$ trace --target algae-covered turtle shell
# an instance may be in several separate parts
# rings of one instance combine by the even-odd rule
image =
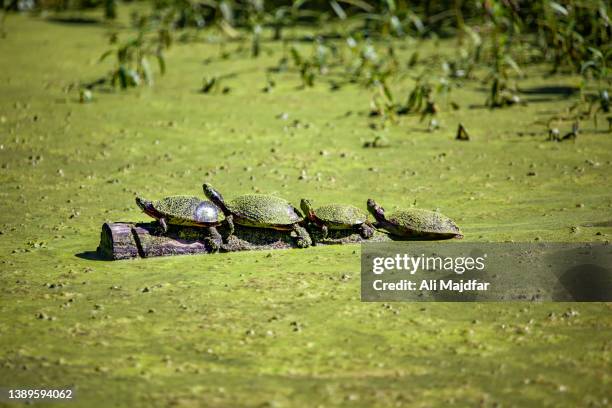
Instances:
[[[208,184],[204,184],[203,189],[206,196],[223,210],[227,215],[231,214],[235,222],[240,225],[264,228],[290,229],[291,225],[301,222],[303,218],[297,209],[292,206],[289,202],[281,198],[269,195],[257,194],[250,194],[238,196],[229,201],[225,201],[219,192],[218,192]]]
[[[274,196],[259,194],[240,195],[227,203],[226,204],[227,208],[234,216],[234,220],[241,225],[257,227],[278,227],[289,226],[303,220],[303,218],[289,202],[283,199]]]
[[[310,201],[306,199],[302,199],[300,205],[306,217],[323,231],[323,237],[326,237],[329,229],[336,230],[358,229],[363,238],[369,238],[374,234],[374,229],[367,219],[367,213],[354,206],[345,204],[328,204],[314,209]]]
[[[437,239],[464,238],[459,228],[453,220],[441,213],[422,209],[412,209],[400,210],[390,214],[385,214],[384,209],[377,204],[374,200],[369,199],[367,205],[370,212],[376,219],[379,227],[386,230],[390,233],[397,236],[406,237]]]
[[[209,184],[205,182],[203,189],[205,195],[225,213],[227,221],[230,227],[230,235],[234,233],[234,223],[242,226],[292,231],[296,238],[296,245],[299,247],[306,247],[312,244],[311,238],[305,229],[299,225],[303,220],[303,218],[297,209],[287,201],[281,198],[269,195],[257,194],[250,194],[238,196],[232,200],[226,202],[221,194]]]
[[[148,215],[160,221],[164,230],[168,229],[162,224],[167,224],[187,226],[197,226],[208,227],[218,225],[226,218],[220,208],[213,203],[194,196],[190,196],[176,195],[153,201],[146,200],[140,197],[135,198],[137,205]]]
[[[308,218],[318,220],[323,223],[324,223],[331,229],[343,229],[362,224],[367,221],[367,214],[362,210],[354,206],[345,204],[332,204],[321,206],[315,209],[313,209],[309,201],[303,199],[301,202],[301,207]]]

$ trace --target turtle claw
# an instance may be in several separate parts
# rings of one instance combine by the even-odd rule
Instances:
[[[164,233],[167,233],[168,229],[168,225],[165,218],[160,218],[159,221],[159,223],[161,227],[162,228]]]
[[[322,239],[326,239],[328,236],[329,230],[327,226],[326,225],[322,225],[324,226],[321,226],[322,235]]]
[[[374,235],[375,229],[373,226],[368,223],[362,223],[359,228],[359,232],[362,237],[362,238],[367,239],[371,238]]]
[[[209,227],[208,230],[210,236],[205,238],[205,242],[206,244],[209,248],[211,252],[218,252],[221,247],[223,243],[223,239],[221,235],[217,230],[215,227]]]
[[[312,240],[309,234],[305,228],[300,226],[296,224],[291,234],[294,239],[296,245],[300,248],[306,248],[312,245]]]
[[[155,234],[160,235],[165,235],[168,231],[168,226],[165,219],[164,218],[160,218],[156,221],[158,221],[157,225],[155,229]]]
[[[228,237],[232,235],[234,235],[235,229],[233,220],[233,216],[231,214],[226,216],[226,220],[228,227]]]

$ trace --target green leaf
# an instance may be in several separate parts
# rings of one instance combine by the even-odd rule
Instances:
[[[393,96],[389,88],[385,82],[383,82],[385,81],[381,82],[381,86],[385,95],[389,102],[393,103]]]
[[[306,1],[307,0],[295,0],[292,5],[292,9],[296,10],[300,8]]]
[[[161,75],[164,75],[166,72],[166,65],[164,55],[160,52],[158,52],[156,56],[158,63]]]
[[[482,39],[480,35],[474,30],[470,27],[466,25],[464,27],[464,31],[467,32],[471,39],[473,43],[476,47],[480,46],[482,43]]]
[[[171,46],[172,42],[172,37],[169,30],[167,29],[161,29],[159,32],[159,36],[160,42],[165,48],[169,48]]]
[[[413,24],[417,30],[421,34],[425,32],[425,26],[423,22],[419,16],[413,13],[410,13],[408,17]]]
[[[204,79],[204,82],[202,90],[203,93],[207,93],[211,92],[211,91],[217,83],[217,77],[214,76],[209,78],[208,77]]]
[[[582,64],[581,69],[581,75],[584,75],[588,69],[591,69],[596,70],[597,64],[593,61],[592,60]]]
[[[348,4],[354,6],[363,10],[367,12],[372,12],[374,9],[371,5],[364,1],[358,0],[339,0],[340,2]]]
[[[552,9],[561,14],[565,16],[567,16],[569,15],[568,11],[565,7],[558,3],[554,1],[550,1],[549,4]]]
[[[135,87],[139,85],[141,80],[140,81],[140,76],[137,71],[132,69],[128,69],[127,72],[127,82],[129,86]]]
[[[595,56],[602,60],[604,59],[604,57],[603,53],[599,50],[592,47],[588,47],[588,50]]]
[[[153,76],[151,68],[149,63],[146,57],[142,57],[140,61],[140,65],[142,70],[143,76],[147,85],[151,86],[153,83]]]
[[[504,58],[505,62],[520,76],[523,76],[523,72],[519,66],[513,58],[508,55],[507,54]]]
[[[336,14],[341,20],[345,20],[347,16],[343,9],[342,8],[338,3],[338,2],[334,0],[330,0],[330,4],[332,8]]]
[[[297,66],[301,66],[303,63],[301,56],[298,51],[295,47],[292,47],[290,51],[292,57],[295,65]]]
[[[101,55],[99,59],[99,62],[101,62],[107,58],[110,55],[115,51],[111,49],[112,50],[108,50]]]
[[[128,88],[128,78],[127,69],[123,66],[121,66],[118,71],[117,74],[118,78],[121,88],[125,89]]]
[[[398,36],[400,36],[403,34],[403,30],[402,25],[398,17],[394,15],[390,17],[390,24],[393,29]]]
[[[229,2],[225,1],[221,1],[219,5],[219,8],[223,17],[223,19],[231,25],[233,25],[233,10]]]

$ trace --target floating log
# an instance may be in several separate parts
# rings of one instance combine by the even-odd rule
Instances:
[[[100,244],[97,249],[98,255],[107,259],[125,259],[134,258],[139,256],[138,246],[134,238],[135,235],[132,231],[133,225],[126,223],[105,223],[102,227],[100,242]]]
[[[146,223],[105,223],[102,227],[100,243],[97,249],[98,256],[106,259],[115,260],[177,255],[198,254],[207,254],[215,252],[206,241],[209,236],[207,229],[186,227],[169,226],[168,232],[163,233],[156,222]],[[258,250],[289,249],[297,247],[290,232],[267,229],[250,228],[236,225],[234,234],[229,236],[224,226],[218,228],[225,240],[218,252],[228,252]],[[385,233],[375,232],[374,236],[368,239],[363,238],[355,231],[330,230],[328,236],[323,238],[320,231],[309,231],[314,245],[332,245],[368,242],[390,241]]]

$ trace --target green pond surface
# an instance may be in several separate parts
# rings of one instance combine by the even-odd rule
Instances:
[[[248,192],[274,193],[297,205],[303,196],[317,203],[346,202],[362,207],[370,196],[389,210],[413,206],[439,210],[459,223],[467,241],[496,242],[510,241],[609,242],[612,232],[612,139],[604,119],[582,122],[582,132],[575,142],[546,142],[546,120],[569,107],[573,101],[558,95],[527,95],[528,104],[495,111],[476,107],[486,99],[486,87],[474,80],[449,95],[462,106],[454,112],[441,100],[440,130],[430,133],[417,116],[404,116],[384,130],[369,127],[381,119],[367,117],[372,91],[352,84],[332,93],[323,79],[310,89],[299,90],[300,78],[294,71],[275,75],[276,89],[265,94],[266,68],[275,65],[282,54],[282,44],[266,43],[263,55],[257,59],[234,55],[220,60],[218,43],[175,44],[167,54],[168,72],[152,86],[123,92],[94,91],[93,103],[81,104],[74,83],[98,79],[112,68],[112,61],[97,62],[108,43],[108,26],[63,24],[39,18],[11,15],[6,19],[6,37],[0,40],[0,388],[75,388],[74,407],[176,407],[401,406],[603,407],[612,405],[612,303],[360,303],[360,247],[355,245],[108,262],[94,258],[103,221],[147,221],[133,201],[136,193],[154,199],[173,194],[202,195],[201,184],[207,180],[229,197]],[[547,75],[545,67],[534,67],[519,86],[579,86],[579,77]],[[200,94],[204,75],[227,75],[228,94]],[[391,142],[389,148],[365,149],[363,144],[382,134]],[[390,84],[397,94],[407,95],[413,82],[409,76]],[[460,120],[472,134],[469,143],[453,140]],[[418,44],[406,42],[404,51],[408,56]],[[563,134],[572,126],[568,120],[558,124]],[[454,41],[439,45],[452,54]]]

